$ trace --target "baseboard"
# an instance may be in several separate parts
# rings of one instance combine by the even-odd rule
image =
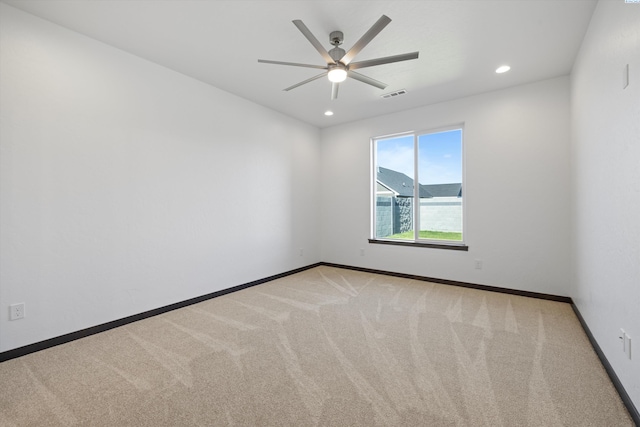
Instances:
[[[590,342],[606,371],[629,413],[631,417],[637,426],[640,426],[640,414],[631,399],[608,360],[604,354],[598,343],[593,335],[576,305],[572,302],[571,306],[583,328]]]
[[[197,297],[99,325],[0,353],[0,363],[9,360],[89,336],[144,319],[201,302],[291,275],[319,266],[325,266],[424,281],[475,289],[562,302],[570,304],[589,339],[593,347],[629,413],[636,425],[640,427],[640,415],[613,369],[601,349],[576,306],[570,297],[566,297],[534,292],[442,279],[367,268],[344,265],[325,262],[320,262],[303,267]]]
[[[445,279],[435,278],[381,270],[359,267],[324,262],[320,262],[321,265],[352,270],[385,275],[430,282],[475,289],[514,295],[536,298],[572,304],[572,299],[569,297],[560,296],[549,294],[534,292],[513,289],[507,288],[456,281]]]
[[[324,262],[320,262],[303,267],[208,294],[116,320],[77,331],[0,353],[0,363],[9,360],[69,342],[122,326],[154,316],[201,302],[220,296],[261,284],[322,265],[333,267],[419,280],[464,287],[551,300],[568,303],[572,303],[571,298],[532,292],[509,289],[449,280],[412,275]]]
[[[201,302],[227,294],[251,287],[294,274],[319,266],[321,262],[310,265],[243,284],[204,295],[148,311],[70,333],[0,353],[0,363],[12,359],[59,345],[122,326],[154,316]]]

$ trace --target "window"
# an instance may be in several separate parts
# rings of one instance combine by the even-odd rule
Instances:
[[[447,247],[454,249],[465,249],[463,235],[463,126],[449,128],[419,133],[409,133],[372,139],[373,177],[372,218],[372,243],[405,243]]]

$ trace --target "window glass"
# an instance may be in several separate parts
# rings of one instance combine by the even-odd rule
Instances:
[[[420,185],[419,232],[419,239],[462,241],[462,129],[455,129],[446,131],[419,135],[417,138],[419,155],[418,174]]]
[[[373,139],[373,164],[375,177],[373,214],[374,222],[373,233],[374,239],[448,242],[454,244],[463,242],[463,218],[462,187],[463,177],[462,128],[455,128],[442,131],[406,134],[392,137]]]
[[[376,183],[375,206],[376,227],[375,234],[376,238],[407,239],[414,239],[414,206],[413,202],[414,196],[414,155],[415,151],[413,134],[377,140],[375,144],[376,148]]]

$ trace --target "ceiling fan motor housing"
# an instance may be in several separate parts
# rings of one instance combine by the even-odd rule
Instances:
[[[343,58],[346,53],[345,50],[336,46],[330,50],[328,52],[332,59],[336,62]]]
[[[344,37],[343,33],[340,31],[334,31],[329,34],[330,42],[330,43],[335,46],[342,44]]]

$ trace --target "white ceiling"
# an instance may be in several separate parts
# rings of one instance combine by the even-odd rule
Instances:
[[[595,6],[596,0],[524,0],[316,1],[122,0],[2,0],[8,4],[222,89],[319,127],[324,127],[530,82],[569,74]],[[420,59],[362,69],[361,73],[388,84],[384,91],[351,79],[341,85],[338,100],[330,100],[330,83],[324,77],[288,92],[281,90],[317,74],[320,70],[259,63],[257,58],[324,65],[324,60],[291,21],[300,18],[328,50],[328,34],[335,30],[344,31],[343,49],[348,50],[383,13],[393,21],[356,57],[355,61],[419,51]],[[408,94],[383,100],[380,95],[405,88]],[[509,73],[498,75],[493,70],[505,63],[513,67]],[[330,108],[335,116],[327,117],[322,113]]]

